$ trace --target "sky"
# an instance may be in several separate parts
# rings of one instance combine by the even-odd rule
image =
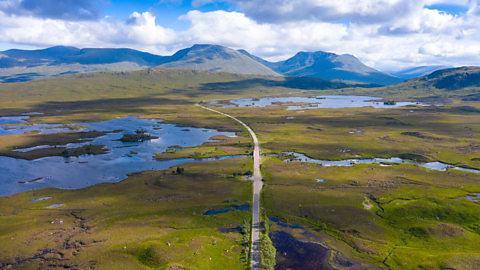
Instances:
[[[389,71],[424,65],[444,65],[451,66],[480,65],[480,0],[255,0],[138,0],[134,1],[120,0],[0,0],[0,51],[13,48],[36,49],[60,45],[80,47],[103,47],[130,48],[161,55],[170,55],[181,49],[197,44],[217,44],[236,49],[244,49],[253,54],[271,61],[285,60],[300,51],[325,51],[356,56],[366,64],[380,70]]]

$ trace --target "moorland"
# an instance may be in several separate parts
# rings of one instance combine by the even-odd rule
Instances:
[[[450,69],[389,87],[307,78],[250,75],[153,68],[134,72],[105,72],[71,75],[45,80],[0,86],[0,116],[5,117],[34,112],[23,125],[46,124],[81,124],[134,116],[144,119],[158,119],[187,128],[206,128],[237,133],[237,137],[217,137],[212,141],[193,147],[172,147],[155,155],[158,160],[214,157],[251,154],[252,144],[247,131],[230,119],[194,105],[222,101],[211,105],[218,110],[238,118],[254,130],[261,144],[264,185],[261,198],[263,241],[262,268],[272,269],[276,259],[277,269],[302,269],[321,264],[324,269],[474,269],[479,265],[480,207],[474,198],[480,191],[480,174],[450,169],[445,171],[429,170],[414,163],[440,162],[464,168],[480,169],[480,109],[478,98],[477,68]],[[0,267],[19,269],[47,269],[53,267],[98,269],[249,269],[250,211],[233,210],[214,215],[203,215],[211,210],[232,209],[242,205],[251,205],[252,183],[247,179],[254,161],[248,156],[216,161],[184,164],[163,170],[134,173],[121,182],[99,184],[76,190],[52,188],[32,190],[0,198]],[[321,96],[325,95],[359,95],[381,97],[385,100],[424,102],[432,106],[411,105],[397,108],[310,108],[287,111],[288,103],[262,107],[241,107],[223,106],[233,99],[245,98],[256,99],[268,96]],[[103,134],[84,134],[81,129],[51,134],[27,133],[0,137],[0,154],[25,160],[62,155],[64,149],[46,148],[40,152],[16,152],[12,149],[76,142]],[[315,159],[336,160],[400,157],[415,164],[353,164],[349,167],[325,166],[289,158],[288,152],[296,152]],[[108,148],[98,152],[90,149],[88,154],[103,155]],[[69,151],[83,156],[86,148]],[[295,250],[302,243],[311,245]]]

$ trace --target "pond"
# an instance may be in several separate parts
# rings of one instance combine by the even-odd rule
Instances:
[[[221,135],[232,137],[236,134],[232,132],[220,132],[212,129],[196,128],[187,127],[189,131],[185,131],[186,128],[171,124],[164,124],[156,120],[140,119],[131,117],[107,121],[78,124],[87,127],[78,131],[101,131],[124,130],[118,133],[109,133],[103,137],[94,138],[89,142],[83,142],[66,145],[66,147],[77,147],[89,144],[98,145],[105,145],[109,152],[101,155],[86,155],[78,157],[48,157],[30,161],[0,156],[0,196],[10,195],[24,191],[41,188],[52,187],[67,189],[77,189],[104,182],[117,182],[126,178],[129,173],[151,170],[162,170],[189,162],[217,160],[215,158],[199,160],[193,159],[182,159],[163,161],[157,161],[153,159],[154,154],[165,151],[169,146],[176,145],[184,147],[190,147],[202,144],[209,141],[211,137]],[[130,134],[141,128],[153,136],[159,137],[150,141],[130,143],[118,141],[125,134]],[[24,126],[6,127],[0,125],[0,135],[7,127],[10,132],[22,133],[31,130],[46,131],[44,126],[51,127],[51,125]],[[8,123],[24,121],[28,118],[8,118],[0,118],[0,123]],[[237,158],[240,156],[220,157],[219,159]],[[39,146],[31,149],[48,148],[52,146]],[[28,182],[31,179],[41,179],[41,180]],[[26,151],[24,148],[17,151]]]
[[[351,159],[335,161],[324,160],[314,159],[302,154],[293,152],[282,153],[282,156],[291,156],[294,161],[302,161],[310,163],[322,164],[322,165],[327,167],[332,166],[353,166],[357,164],[378,164],[382,166],[389,166],[388,163],[397,164],[416,164],[427,169],[441,171],[456,170],[473,173],[480,173],[480,170],[466,168],[453,166],[452,165],[439,162],[421,163],[417,163],[410,161],[404,160],[400,158],[395,157],[386,159],[385,158],[363,159]],[[286,161],[289,162],[288,158]]]
[[[321,270],[326,269],[333,269],[329,264],[330,252],[331,250],[326,246],[318,243],[323,243],[323,240],[317,236],[307,231],[304,227],[297,224],[289,224],[282,222],[275,218],[270,218],[270,220],[278,225],[278,230],[270,232],[269,236],[276,250],[276,270],[299,269],[317,269]],[[292,235],[296,231],[297,238]]]
[[[231,104],[222,107],[230,107],[234,106],[241,107],[263,107],[275,105],[288,105],[289,102],[296,103],[309,103],[306,105],[296,105],[288,106],[287,110],[297,110],[323,108],[358,108],[363,107],[386,108],[392,108],[403,107],[409,105],[430,106],[424,103],[404,102],[398,102],[394,105],[385,105],[383,101],[381,103],[382,98],[365,96],[351,96],[333,95],[331,96],[322,96],[300,97],[271,97],[256,99],[238,99],[229,101]],[[211,105],[219,104],[218,100],[210,103]]]
[[[226,213],[232,211],[248,211],[250,210],[250,206],[246,204],[245,205],[235,206],[236,207],[231,207],[215,210],[211,210],[204,213],[203,215],[208,216],[221,214]]]
[[[461,199],[466,199],[470,201],[476,202],[480,202],[480,193],[475,193],[468,195],[464,197],[458,198]]]
[[[45,124],[31,125],[27,125],[29,116],[14,116],[12,117],[0,117],[0,136],[22,134],[28,132],[34,131],[38,131],[43,134],[52,133],[65,132],[69,132],[73,131],[65,126],[67,125],[55,124]]]
[[[277,260],[275,270],[304,269],[333,270],[333,268],[329,265],[328,260],[330,256],[330,250],[318,244],[310,242],[305,242],[298,240],[289,233],[282,231],[275,231],[268,234],[277,252],[276,254]]]

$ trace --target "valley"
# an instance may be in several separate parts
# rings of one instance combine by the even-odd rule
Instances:
[[[0,151],[4,160],[0,166],[9,178],[1,177],[3,194],[0,200],[0,269],[47,269],[54,267],[93,269],[248,269],[251,265],[251,209],[259,208],[258,219],[252,227],[259,232],[260,269],[297,267],[302,270],[315,265],[324,269],[474,269],[480,261],[478,250],[479,204],[467,198],[480,192],[479,106],[472,98],[476,86],[458,84],[452,91],[434,82],[426,92],[409,84],[379,88],[364,88],[358,83],[332,82],[319,79],[303,79],[155,68],[133,72],[108,72],[68,75],[46,80],[0,86]],[[256,171],[252,157],[255,145],[244,125],[222,114],[235,117],[257,134],[262,156]],[[141,131],[156,138],[135,142],[121,142],[121,136]],[[254,186],[249,180],[252,175],[264,186],[256,204],[253,198]],[[101,146],[105,151],[91,153],[69,153],[90,145]],[[438,171],[423,165],[436,162],[447,164]],[[329,162],[341,162],[348,160],[348,166],[328,166]],[[379,159],[379,162],[365,163],[365,159]],[[318,254],[319,260],[312,260],[312,254]],[[408,88],[409,96],[399,90]],[[395,105],[383,104],[393,100]]]

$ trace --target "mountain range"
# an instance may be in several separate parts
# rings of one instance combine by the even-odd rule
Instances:
[[[131,71],[154,67],[201,70],[209,71],[274,76],[284,76],[305,77],[358,82],[381,85],[391,85],[400,83],[409,78],[406,74],[420,74],[428,71],[428,67],[423,67],[418,70],[409,71],[394,76],[376,70],[363,64],[360,60],[351,55],[339,55],[327,52],[300,52],[285,61],[275,62],[270,62],[250,54],[244,50],[235,50],[217,45],[196,45],[179,51],[171,56],[161,56],[130,49],[104,48],[92,48],[80,49],[73,47],[58,46],[40,50],[20,50],[14,49],[0,52],[0,82],[8,83],[25,81],[68,74],[101,71]]]
[[[419,77],[430,74],[436,71],[444,69],[449,69],[454,67],[452,66],[447,66],[436,65],[432,66],[422,66],[404,69],[394,72],[388,72],[388,75],[389,74],[396,77],[407,80],[414,78]]]
[[[390,85],[399,83],[403,81],[402,79],[383,73],[367,66],[360,61],[355,57],[351,55],[339,55],[332,53],[324,52],[320,51],[316,52],[300,52],[291,58],[284,61],[276,62],[269,62],[254,56],[243,50],[241,52],[271,68],[273,70],[285,76],[310,77],[319,78],[330,80],[344,80],[378,84],[381,85]]]

